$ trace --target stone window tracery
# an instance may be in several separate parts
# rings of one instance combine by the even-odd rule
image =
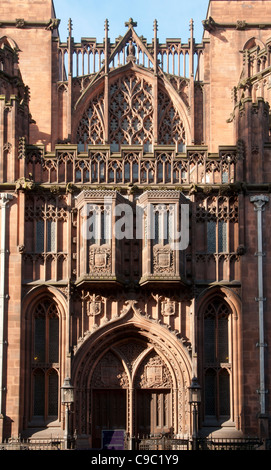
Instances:
[[[125,76],[120,77],[113,83],[111,83],[109,90],[109,109],[108,113],[109,125],[109,140],[111,152],[119,152],[122,145],[142,145],[145,152],[152,152],[154,141],[154,111],[155,107],[153,89],[152,85],[143,78],[132,73]],[[174,145],[178,152],[183,151],[186,140],[184,124],[180,114],[167,92],[160,89],[158,97],[158,144],[163,145]],[[96,145],[105,143],[105,119],[104,96],[102,92],[101,94],[92,99],[88,108],[82,117],[77,130],[77,142],[79,151],[86,151],[89,144]]]
[[[110,90],[110,106],[109,110],[110,130],[110,141],[112,151],[118,151],[120,145],[130,145],[135,144],[140,145],[144,145],[146,150],[150,151],[150,147],[153,141],[153,96],[152,87],[143,78],[139,78],[134,75],[119,78],[118,81],[111,85]]]
[[[158,140],[159,144],[164,145],[175,145],[177,151],[183,151],[186,140],[184,125],[182,121],[181,117],[178,111],[172,102],[168,94],[160,91],[158,97],[158,107],[159,121]]]
[[[234,224],[238,221],[238,201],[237,197],[211,196],[198,201],[196,208],[196,223],[203,222],[206,224],[206,253],[223,253],[234,252],[234,246],[235,242],[233,237],[229,238],[229,234],[232,232]],[[231,243],[228,242],[230,238]]]
[[[77,142],[79,145],[79,151],[85,151],[88,145],[103,144],[105,143],[104,134],[104,100],[103,93],[94,98],[91,102],[89,107],[82,117],[79,125],[77,131]]]

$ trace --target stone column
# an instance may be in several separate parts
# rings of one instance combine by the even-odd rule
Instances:
[[[7,343],[4,337],[5,315],[5,273],[6,251],[6,213],[7,203],[14,197],[10,194],[2,193],[0,195],[1,221],[1,235],[0,258],[0,418],[1,422],[0,431],[0,442],[2,442],[3,438],[4,411],[3,406],[3,393],[5,389],[3,382],[4,364],[4,347]]]

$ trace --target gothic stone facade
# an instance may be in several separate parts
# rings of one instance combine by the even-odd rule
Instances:
[[[140,26],[130,18],[116,42],[110,42],[107,19],[103,43],[89,37],[75,42],[71,20],[68,26],[67,41],[61,42],[54,7],[50,0],[28,0],[19,4],[14,0],[2,0],[0,8],[0,184],[1,188],[0,369],[1,440],[18,435],[30,435],[40,431],[61,435],[65,425],[65,410],[61,402],[61,387],[67,377],[75,389],[69,428],[85,446],[100,448],[102,429],[124,429],[129,437],[166,432],[179,437],[192,435],[189,387],[194,376],[201,387],[201,402],[199,406],[199,431],[204,434],[216,431],[221,436],[269,435],[271,365],[268,350],[271,339],[270,239],[269,235],[271,174],[270,110],[271,56],[271,0],[211,0],[203,26],[202,43],[195,43],[192,20],[186,44],[177,38],[159,42],[155,20],[153,41],[149,42],[137,32]],[[173,227],[181,233],[182,247],[173,243]]]

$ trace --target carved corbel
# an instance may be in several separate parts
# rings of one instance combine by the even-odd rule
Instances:
[[[216,28],[216,24],[212,17],[210,17],[207,19],[202,21],[202,22],[204,29],[210,32],[215,30]]]

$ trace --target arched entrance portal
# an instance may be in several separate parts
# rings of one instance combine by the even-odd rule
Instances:
[[[88,338],[78,352],[74,366],[75,372],[73,382],[75,386],[74,427],[78,436],[84,436],[88,439],[90,447],[98,449],[102,447],[102,430],[123,429],[129,437],[155,435],[164,432],[180,435],[190,433],[190,418],[188,398],[188,389],[191,379],[191,360],[188,352],[179,339],[167,329],[155,324],[151,324],[151,328],[148,320],[144,320],[140,327],[135,323],[129,323],[105,327]]]
[[[130,339],[119,343],[105,353],[99,361],[94,371],[91,381],[91,400],[93,404],[92,423],[92,445],[96,448],[100,448],[102,430],[108,430],[119,429],[128,430],[128,422],[134,418],[133,428],[136,435],[142,437],[143,435],[156,434],[163,432],[170,432],[172,428],[172,399],[173,383],[170,371],[165,363],[153,348],[145,342]]]

